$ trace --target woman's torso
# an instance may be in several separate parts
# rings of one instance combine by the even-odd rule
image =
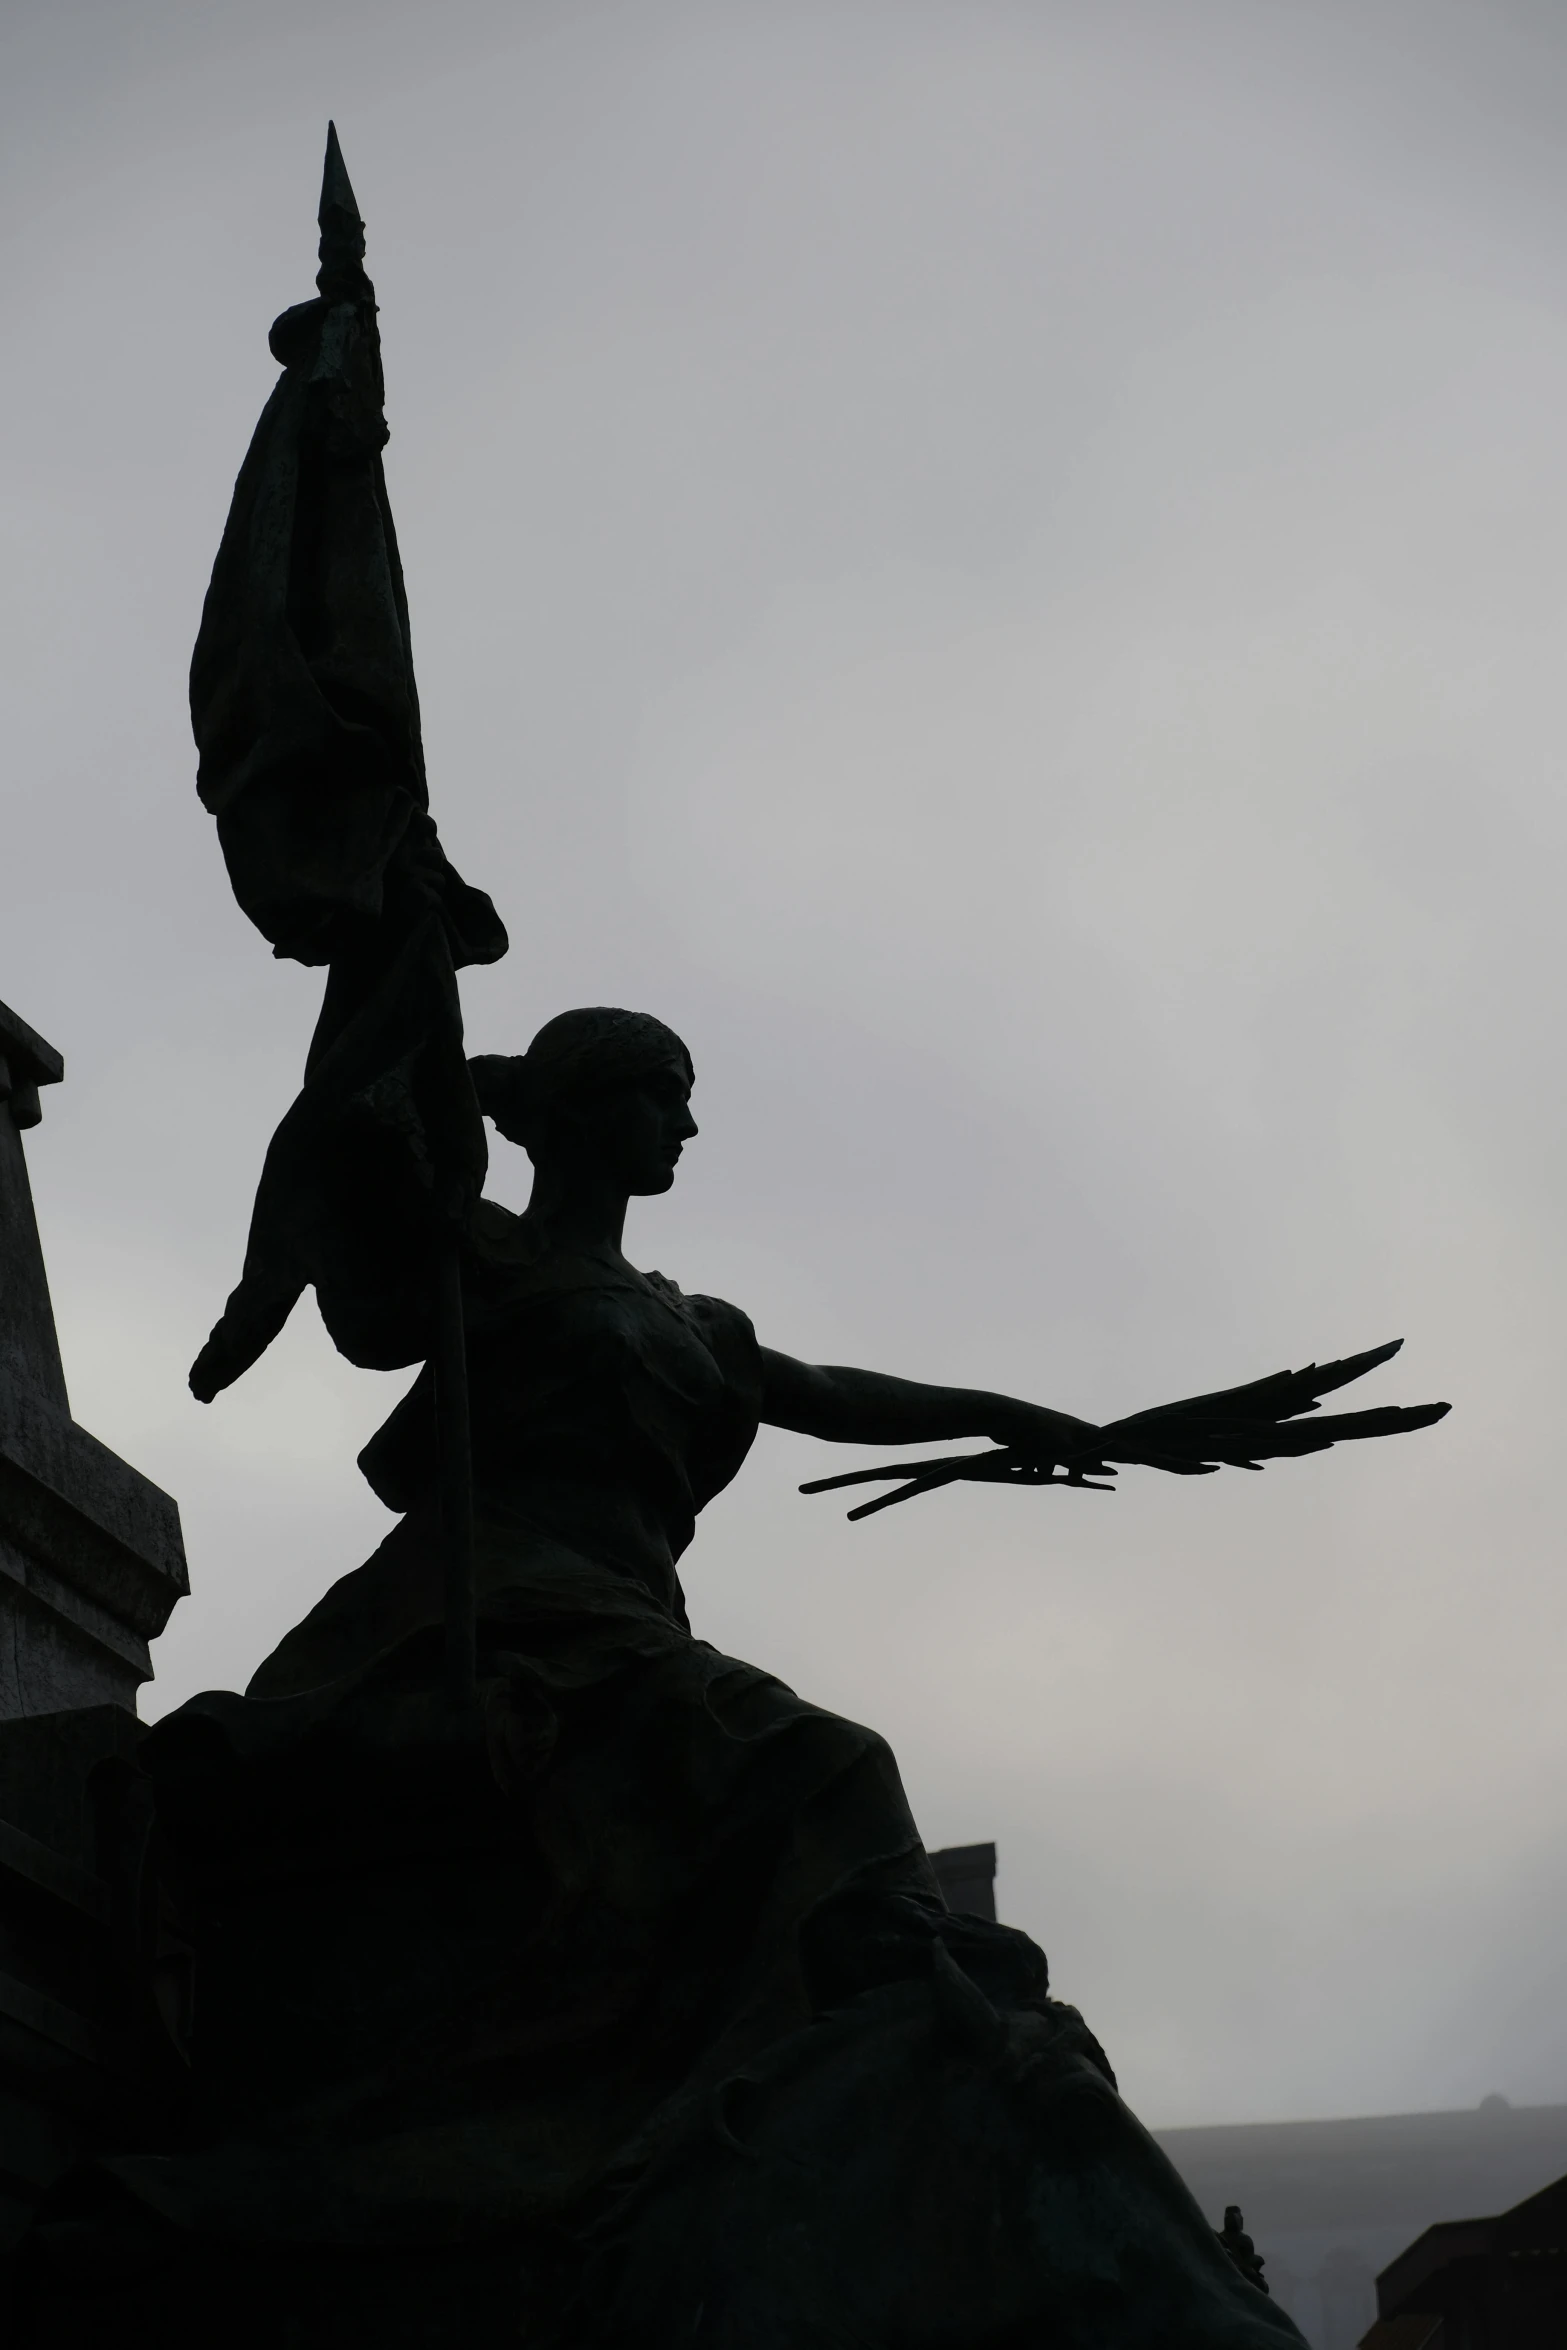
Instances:
[[[464,1275],[476,1497],[520,1511],[557,1539],[641,1581],[661,1599],[679,1609],[675,1563],[690,1541],[697,1512],[735,1475],[755,1437],[760,1401],[759,1351],[748,1317],[718,1299],[685,1296],[661,1275],[641,1275],[616,1255],[547,1248],[522,1218],[486,1201],[475,1218]],[[360,1457],[371,1483],[394,1507],[407,1508],[434,1476],[433,1415],[426,1376]]]

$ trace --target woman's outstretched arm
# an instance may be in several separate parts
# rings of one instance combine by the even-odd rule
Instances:
[[[929,1385],[852,1367],[810,1365],[763,1347],[763,1422],[830,1441],[890,1445],[979,1436],[1027,1455],[1067,1465],[1097,1458],[1098,1428],[1078,1418],[987,1391]]]

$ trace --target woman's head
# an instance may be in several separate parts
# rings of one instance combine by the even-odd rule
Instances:
[[[537,1168],[552,1162],[610,1175],[632,1195],[669,1189],[682,1144],[698,1131],[687,1107],[695,1073],[687,1047],[673,1031],[652,1016],[606,1006],[568,1011],[545,1024],[523,1056],[480,1055],[469,1061],[481,1108],[503,1136],[525,1147]]]

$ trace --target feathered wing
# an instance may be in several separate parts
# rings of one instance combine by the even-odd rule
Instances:
[[[321,196],[318,295],[275,321],[269,345],[284,371],[264,409],[239,476],[208,592],[190,674],[200,797],[214,817],[236,899],[281,956],[330,969],[303,1089],[274,1136],[258,1191],[243,1276],[191,1377],[204,1400],[241,1374],[277,1335],[303,1288],[314,1283],[333,1341],[353,1360],[381,1365],[418,1360],[426,1350],[433,1219],[459,1218],[484,1181],[485,1136],[464,1057],[456,969],[506,952],[506,932],[487,894],[466,885],[445,856],[431,821],[404,585],[381,454],[387,435],[375,294],[363,266],[365,229],[331,128]]]

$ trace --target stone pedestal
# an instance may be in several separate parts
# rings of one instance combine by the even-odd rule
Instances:
[[[63,1077],[61,1056],[0,1003],[0,1722],[75,1707],[115,1704],[134,1712],[137,1686],[152,1675],[146,1642],[164,1627],[175,1602],[188,1588],[177,1506],[171,1499],[75,1424],[71,1416],[26,1166],[23,1135],[40,1117],[39,1090]]]
[[[61,1056],[0,1003],[0,2270],[37,2197],[62,2170],[112,2141],[159,2094],[164,2073],[179,2062],[180,1956],[146,1865],[151,1795],[137,1769],[136,1690],[152,1671],[147,1647],[188,1587],[178,1511],[172,1500],[72,1420],[29,1182],[22,1134],[40,1121],[39,1090],[63,1078]]]
[[[0,1372],[0,1722],[76,1707],[112,1703],[134,1714],[137,1688],[152,1675],[147,1642],[164,1628],[176,1600],[188,1589],[178,1511],[172,1500],[83,1430],[45,1395]]]

